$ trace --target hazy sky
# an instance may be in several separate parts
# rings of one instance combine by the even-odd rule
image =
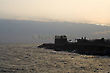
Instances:
[[[25,20],[29,20],[46,21],[58,21],[69,22],[86,23],[95,24],[106,25],[110,25],[110,0],[0,0],[0,18],[3,19],[12,19]]]

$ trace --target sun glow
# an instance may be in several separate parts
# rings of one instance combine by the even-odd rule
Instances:
[[[3,19],[11,19],[26,20],[43,21],[54,21],[69,22],[86,23],[91,23],[104,26],[110,26],[110,0],[0,0],[0,18]]]

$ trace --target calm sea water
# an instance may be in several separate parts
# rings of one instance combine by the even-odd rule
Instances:
[[[54,36],[57,35],[67,35],[68,37],[68,39],[72,39],[74,41],[75,38],[86,37],[94,39],[92,38],[98,38],[102,37],[109,38],[110,36],[110,34],[109,33],[104,35],[105,34],[98,33],[100,34],[96,34],[97,32],[110,31],[110,27],[99,26],[94,24],[80,24],[76,23],[60,22],[47,22],[29,21],[7,20],[0,20],[0,43],[18,43],[22,42],[27,43],[38,42],[36,43],[49,42],[54,42]]]

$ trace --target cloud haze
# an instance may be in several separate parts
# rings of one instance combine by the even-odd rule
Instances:
[[[0,18],[3,19],[14,19],[25,20],[29,20],[46,21],[55,21],[68,22],[85,23],[95,24],[99,25],[103,25],[106,26],[104,25],[110,26],[110,0],[0,0]]]

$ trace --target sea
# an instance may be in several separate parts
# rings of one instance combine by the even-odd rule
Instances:
[[[21,20],[12,20],[0,19],[0,43],[53,43],[54,41],[54,40],[55,35],[66,35],[68,38],[68,40],[76,41],[74,40],[82,37],[87,37],[89,39],[103,38],[102,37],[109,39],[110,37],[110,27],[108,26],[103,26],[92,24],[81,23],[59,22],[51,22],[37,21]]]

